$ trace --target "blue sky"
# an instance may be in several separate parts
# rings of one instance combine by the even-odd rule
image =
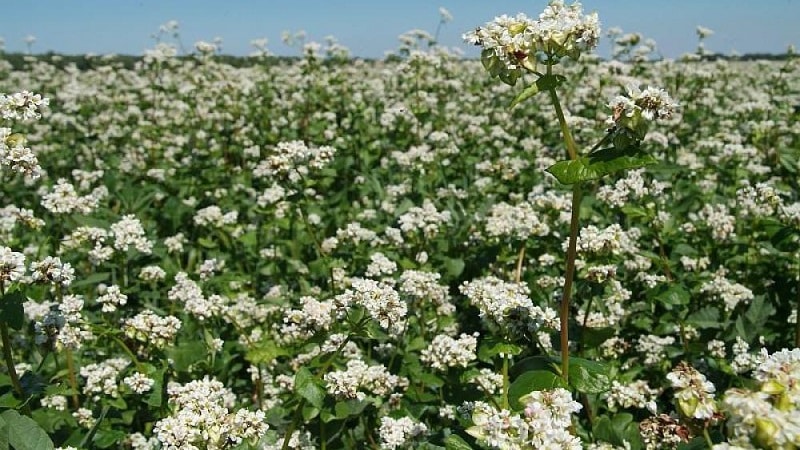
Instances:
[[[438,7],[445,7],[455,17],[439,32],[442,45],[460,47],[471,57],[476,51],[461,41],[461,34],[503,13],[538,15],[547,0],[404,0],[400,1],[330,0],[15,0],[4,3],[0,37],[5,38],[5,51],[26,51],[25,36],[36,36],[32,49],[34,53],[52,51],[71,54],[88,53],[140,54],[154,45],[153,35],[163,23],[173,19],[179,22],[182,41],[188,46],[199,40],[209,41],[218,36],[223,38],[223,53],[245,55],[252,50],[249,43],[252,39],[264,37],[269,40],[268,49],[279,55],[296,55],[297,51],[284,45],[280,38],[282,31],[306,30],[309,40],[322,42],[326,36],[333,35],[357,57],[382,57],[385,51],[397,48],[397,36],[415,27],[434,33],[439,19]],[[598,11],[603,30],[614,26],[655,39],[663,55],[673,58],[695,49],[697,42],[695,29],[699,24],[716,32],[705,42],[709,51],[749,53],[756,52],[782,53],[791,44],[800,46],[800,0],[583,0],[585,11]]]

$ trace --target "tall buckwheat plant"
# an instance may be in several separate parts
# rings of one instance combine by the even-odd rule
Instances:
[[[527,84],[511,103],[513,107],[544,92],[552,103],[562,136],[567,158],[554,164],[546,170],[562,184],[572,186],[571,215],[564,282],[560,306],[560,345],[561,355],[560,374],[565,384],[569,383],[570,372],[569,329],[570,301],[575,273],[581,199],[588,183],[621,170],[641,167],[657,161],[641,147],[651,122],[670,117],[678,106],[663,89],[649,87],[642,89],[635,83],[625,86],[625,92],[610,100],[606,134],[599,142],[585,150],[574,140],[558,91],[572,81],[558,71],[562,64],[579,62],[582,55],[592,51],[597,45],[601,33],[597,13],[585,14],[580,3],[566,4],[560,0],[553,0],[536,19],[520,13],[513,17],[503,15],[463,36],[466,41],[482,47],[481,60],[489,74],[512,86],[521,81]],[[543,407],[541,402],[526,405],[523,418],[507,416],[508,410],[492,413],[493,420],[486,420],[485,408],[477,408],[473,416],[476,425],[470,433],[489,445],[501,448],[550,448],[553,444],[563,448],[581,448],[578,440],[551,433],[542,437],[542,431],[531,431],[529,418]],[[574,407],[562,406],[558,411],[578,412],[580,405]],[[568,421],[548,421],[561,429],[569,425]],[[586,370],[585,361],[575,359],[580,366],[576,373]],[[581,383],[570,383],[581,392]]]

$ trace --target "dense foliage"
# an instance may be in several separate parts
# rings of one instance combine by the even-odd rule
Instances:
[[[20,100],[31,113],[12,115],[14,101],[5,101],[0,199],[0,278],[4,358],[16,369],[0,372],[0,446],[102,448],[510,448],[537,433],[560,433],[553,442],[596,448],[674,448],[679,445],[755,448],[800,447],[800,353],[799,347],[800,259],[800,76],[796,60],[735,62],[695,59],[649,61],[563,60],[559,93],[577,147],[587,149],[608,135],[609,102],[631,85],[664,87],[681,109],[648,131],[640,144],[654,164],[584,181],[570,317],[570,377],[560,373],[559,306],[563,288],[572,190],[544,170],[565,158],[562,131],[545,94],[508,107],[525,88],[523,73],[514,87],[490,78],[481,63],[411,41],[390,60],[365,62],[309,45],[300,60],[236,68],[203,51],[180,59],[163,43],[131,68],[98,58],[85,70],[29,58],[20,69],[0,60],[0,92],[36,92],[50,101]],[[42,171],[19,164],[12,149],[30,147]]]

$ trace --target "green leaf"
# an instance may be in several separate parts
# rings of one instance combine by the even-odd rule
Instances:
[[[518,94],[510,104],[509,108],[513,108],[520,103],[534,96],[540,92],[538,85],[534,83],[523,90]]]
[[[0,301],[0,321],[5,322],[11,329],[18,330],[22,329],[25,324],[25,320],[23,304],[26,299],[24,295],[19,291],[15,291],[4,295]]]
[[[361,401],[354,399],[350,400],[340,401],[334,405],[335,418],[340,419],[344,419],[353,416],[359,415],[366,407],[369,403],[365,401]]]
[[[0,416],[0,450],[8,450],[9,448],[8,426],[4,419]]]
[[[502,354],[509,355],[516,355],[521,354],[522,348],[516,345],[502,342],[494,342],[487,340],[483,342],[478,351],[478,358],[483,361],[491,361],[494,357]]]
[[[567,386],[563,379],[558,375],[550,371],[540,370],[533,370],[535,371],[525,372],[514,380],[509,387],[509,398],[512,408],[516,410],[522,408],[519,399],[524,396],[534,391],[548,390],[558,388],[566,388]]]
[[[634,146],[623,150],[612,148],[601,149],[587,156],[571,160],[560,161],[548,168],[547,172],[551,173],[560,183],[569,185],[585,181],[594,180],[613,173],[623,170],[637,168],[657,163],[656,159],[651,155],[644,152]]]
[[[445,446],[446,450],[471,450],[473,449],[464,439],[457,435],[451,433],[445,440]]]
[[[595,394],[607,391],[611,383],[609,377],[609,369],[605,364],[598,362],[574,357],[570,357],[569,374],[569,382],[578,392]]]
[[[167,349],[166,353],[173,361],[173,366],[177,372],[184,372],[188,370],[191,365],[196,363],[205,359],[207,353],[204,344],[201,340],[190,340],[180,344],[180,345]]]
[[[20,415],[16,410],[8,410],[0,414],[0,418],[5,422],[5,426],[0,428],[5,430],[3,440],[7,439],[7,443],[16,450],[44,450],[53,449],[54,445],[47,434],[34,420],[29,417]]]
[[[97,273],[94,273],[76,280],[69,285],[73,289],[78,287],[95,285],[108,280],[110,277],[110,272],[101,272]]]
[[[631,450],[637,450],[642,448],[643,444],[638,429],[638,424],[633,421],[633,415],[626,413],[620,413],[611,418],[604,415],[596,419],[592,431],[595,438],[602,441],[607,442],[620,447],[624,446],[626,442],[630,445]]]
[[[12,391],[10,391],[0,396],[0,408],[16,408],[20,404],[20,400],[16,399]]]
[[[687,316],[686,323],[692,325],[698,328],[720,328],[721,326],[719,308],[711,306],[707,306]]]
[[[100,448],[109,448],[122,442],[127,435],[124,431],[107,429],[98,429],[92,441],[94,445]]]
[[[685,305],[689,304],[690,298],[690,293],[680,284],[673,284],[657,295],[656,298],[659,302],[663,304],[667,310],[671,310],[674,306]]]
[[[309,370],[305,368],[301,368],[297,373],[295,377],[295,392],[297,393],[311,404],[317,408],[322,408],[324,400],[326,394],[324,389],[320,385],[319,381],[313,376]]]
[[[269,339],[265,339],[251,346],[246,353],[245,358],[250,362],[254,364],[271,363],[278,357],[288,355],[287,351],[277,346],[275,342]]]
[[[457,258],[446,258],[444,261],[444,266],[446,270],[448,275],[454,278],[458,277],[463,271],[465,267],[465,263],[463,259]]]
[[[555,373],[558,362],[555,358],[538,355],[521,359],[509,369],[509,373],[512,378],[518,377],[527,372],[537,370],[551,371]]]

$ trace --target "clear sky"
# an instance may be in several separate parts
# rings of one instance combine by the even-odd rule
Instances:
[[[33,36],[37,39],[31,46],[33,53],[52,51],[69,54],[96,53],[139,54],[155,45],[152,35],[158,31],[160,25],[172,19],[179,21],[181,39],[188,48],[198,40],[223,39],[223,53],[245,55],[253,50],[249,43],[253,38],[267,38],[269,51],[281,55],[296,55],[297,51],[284,45],[280,38],[283,31],[306,31],[308,40],[321,42],[331,34],[355,56],[378,57],[398,46],[397,35],[416,27],[434,33],[439,19],[439,7],[445,7],[455,19],[442,27],[439,40],[442,45],[461,48],[470,57],[477,51],[461,41],[461,34],[503,13],[537,15],[546,4],[546,0],[402,0],[398,1],[362,0],[5,0],[0,18],[0,37],[5,38],[5,51],[27,51],[25,36]],[[697,48],[696,27],[701,25],[715,31],[705,42],[706,50],[723,53],[784,52],[791,43],[800,47],[800,0],[583,0],[584,11],[598,11],[603,31],[613,26],[621,27],[625,32],[640,32],[647,38],[655,38],[662,55],[673,58]],[[600,53],[608,52],[601,42]]]

